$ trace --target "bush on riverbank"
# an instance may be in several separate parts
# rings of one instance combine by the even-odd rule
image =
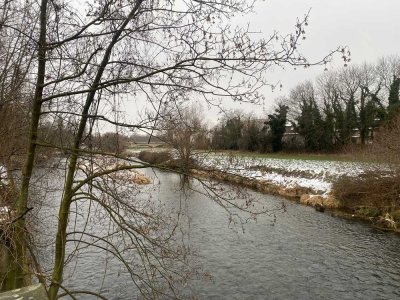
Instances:
[[[146,151],[141,151],[138,156],[142,161],[155,165],[161,166],[173,169],[178,169],[186,171],[198,167],[194,159],[190,158],[188,161],[180,158],[174,158],[171,152],[165,151],[158,152]]]
[[[368,217],[375,217],[386,213],[390,213],[400,209],[400,169],[392,172],[384,172],[368,171],[357,177],[351,177],[345,176],[336,181],[333,185],[334,196],[340,201],[343,208],[351,210]]]
[[[149,151],[141,151],[138,156],[139,159],[145,162],[156,165],[160,165],[163,164],[172,159],[172,156],[170,152],[166,151],[155,152]]]
[[[398,113],[390,122],[383,127],[376,133],[376,137],[373,142],[367,150],[367,154],[372,157],[376,160],[395,165],[400,166],[400,114]]]

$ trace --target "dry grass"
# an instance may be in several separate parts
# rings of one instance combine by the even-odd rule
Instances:
[[[0,207],[5,206],[13,206],[15,202],[15,200],[17,196],[17,191],[10,185],[0,185]]]
[[[341,208],[341,203],[335,199],[335,198],[330,195],[326,196],[319,195],[303,194],[300,199],[300,203],[307,205],[309,205],[315,207],[318,205],[322,205],[326,208],[334,209]]]
[[[369,171],[357,177],[343,177],[336,181],[333,186],[334,195],[341,203],[344,208],[353,210],[366,209],[373,208],[374,211],[378,210],[382,215],[382,213],[394,211],[400,208],[400,170],[398,169],[391,172],[383,172]]]
[[[400,164],[400,113],[389,122],[389,123],[382,127],[375,133],[375,137],[372,144],[369,145],[365,150],[365,154],[377,161],[381,161],[387,163],[399,166]]]

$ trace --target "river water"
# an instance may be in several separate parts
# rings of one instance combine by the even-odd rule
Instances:
[[[186,224],[186,243],[197,253],[192,259],[195,264],[201,266],[201,276],[190,279],[182,291],[186,298],[203,299],[400,299],[400,235],[378,231],[363,223],[334,217],[327,213],[318,213],[314,209],[274,196],[248,191],[249,195],[257,199],[263,206],[273,209],[284,204],[287,210],[278,210],[274,215],[261,215],[254,221],[241,225],[232,226],[225,210],[202,194],[191,191],[183,193],[180,189],[180,177],[174,174],[148,170],[147,174],[154,180],[156,188],[151,188],[152,198],[159,199],[169,207],[180,206],[188,220]],[[135,299],[139,297],[126,276],[121,274],[120,267],[116,266],[101,253],[83,252],[66,277],[66,285],[70,288],[87,289],[91,287],[110,299]],[[50,218],[49,214],[56,212],[48,206],[41,218]],[[53,197],[61,195],[55,187]],[[47,228],[47,234],[55,229]],[[94,299],[87,296],[79,299]],[[108,273],[103,277],[104,269]]]

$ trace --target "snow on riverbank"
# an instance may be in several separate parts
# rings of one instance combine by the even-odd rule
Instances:
[[[367,170],[382,169],[381,165],[356,162],[332,161],[305,160],[293,159],[261,158],[255,158],[239,156],[233,156],[214,154],[210,155],[199,156],[199,160],[201,165],[206,168],[210,168],[236,175],[248,178],[271,182],[271,183],[291,188],[299,187],[310,188],[316,193],[321,194],[328,194],[331,190],[333,180],[343,175],[352,176],[357,176],[363,173]]]

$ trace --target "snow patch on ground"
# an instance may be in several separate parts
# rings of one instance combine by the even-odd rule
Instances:
[[[382,165],[356,162],[332,161],[303,160],[291,159],[261,158],[255,158],[236,156],[236,157],[224,155],[213,154],[209,154],[198,158],[202,167],[211,168],[252,179],[267,181],[281,186],[290,187],[302,187],[309,188],[319,194],[326,194],[330,192],[332,187],[332,182],[339,177],[344,175],[353,177],[358,176],[367,170],[382,169]],[[262,171],[272,169],[272,171]],[[279,172],[273,171],[274,170],[279,170]]]

